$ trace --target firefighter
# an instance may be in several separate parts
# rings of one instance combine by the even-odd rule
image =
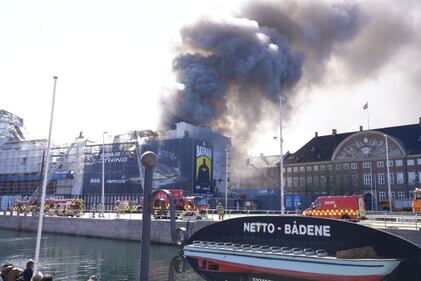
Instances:
[[[218,214],[218,218],[219,220],[223,220],[224,218],[224,207],[223,207],[221,202],[219,202],[216,208]]]

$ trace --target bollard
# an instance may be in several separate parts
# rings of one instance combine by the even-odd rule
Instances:
[[[150,151],[144,152],[141,157],[141,163],[145,168],[145,172],[143,189],[144,199],[143,203],[142,226],[141,251],[140,256],[140,280],[149,280],[149,261],[150,239],[151,212],[150,206],[150,202],[152,190],[153,168],[157,162],[157,158],[156,154]]]

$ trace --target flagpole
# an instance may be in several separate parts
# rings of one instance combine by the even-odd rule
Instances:
[[[50,117],[49,134],[47,142],[46,158],[46,162],[43,181],[42,192],[40,206],[39,218],[37,234],[36,249],[35,254],[34,269],[33,271],[34,275],[38,273],[39,261],[40,249],[42,229],[43,223],[44,209],[48,177],[49,159],[50,161],[49,153],[50,155],[51,136],[53,121],[54,110],[55,100],[56,89],[57,77],[53,76],[54,82],[52,101]]]
[[[367,125],[368,131],[370,129],[369,122],[369,112],[368,101],[367,104]]]

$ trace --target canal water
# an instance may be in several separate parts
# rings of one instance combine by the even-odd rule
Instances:
[[[43,234],[40,258],[40,268],[41,272],[49,273],[53,275],[55,281],[65,280],[86,281],[90,275],[98,275],[101,281],[128,280],[139,280],[140,243],[114,240],[68,236],[49,234]],[[0,229],[0,266],[6,263],[11,263],[19,267],[24,268],[27,259],[34,257],[36,241],[36,233],[30,232],[19,232]],[[177,254],[177,248],[163,245],[153,245],[150,250],[150,281],[159,281],[168,280],[169,269],[172,258]],[[185,273],[175,274],[175,280],[197,281],[202,280],[187,264]]]

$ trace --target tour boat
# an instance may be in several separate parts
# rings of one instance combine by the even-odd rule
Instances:
[[[240,274],[269,274],[273,276],[284,276],[298,278],[308,280],[337,280],[341,281],[350,280],[379,281],[392,272],[400,264],[400,259],[386,258],[387,259],[373,258],[369,259],[365,258],[356,259],[346,258],[339,258],[335,256],[328,255],[326,251],[321,249],[315,250],[308,248],[294,248],[274,246],[266,246],[245,244],[202,241],[193,241],[193,243],[184,246],[184,255],[188,258],[195,260],[197,270],[209,273],[214,273],[227,274],[231,273]]]

